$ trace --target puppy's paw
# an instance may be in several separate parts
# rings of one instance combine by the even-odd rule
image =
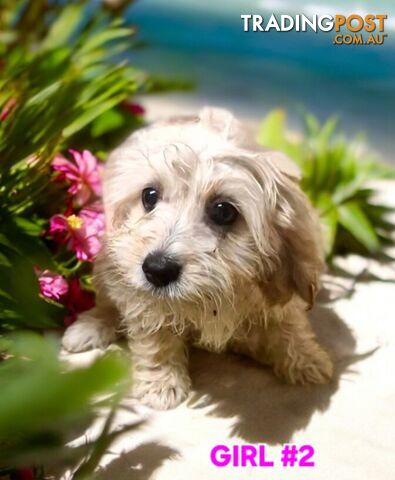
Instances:
[[[156,410],[165,410],[174,408],[187,398],[190,388],[190,380],[177,375],[177,376],[168,377],[158,380],[145,380],[136,381],[133,388],[133,396],[137,398],[139,402]]]
[[[95,312],[88,311],[88,312],[81,314],[76,322],[67,328],[62,340],[62,346],[69,352],[77,353],[96,348],[105,348],[116,339],[116,334],[114,326],[100,319],[93,316]]]
[[[288,382],[286,383],[297,384],[326,384],[330,382],[333,376],[334,370],[333,362],[327,352],[320,348],[314,351],[314,353],[298,353],[296,357],[289,359],[281,367],[276,369],[278,374]]]

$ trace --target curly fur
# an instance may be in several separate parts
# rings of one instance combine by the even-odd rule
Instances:
[[[230,112],[206,107],[197,117],[183,117],[152,125],[135,133],[113,152],[107,163],[104,182],[104,199],[107,227],[103,247],[96,261],[94,275],[97,292],[96,310],[84,314],[66,333],[63,344],[68,350],[77,351],[87,347],[100,346],[113,340],[116,330],[127,335],[134,358],[134,389],[137,396],[155,408],[170,408],[186,398],[190,385],[187,369],[186,341],[219,351],[227,348],[249,355],[263,363],[272,365],[275,373],[291,383],[323,383],[331,379],[333,367],[329,356],[317,343],[307,318],[306,310],[312,306],[324,263],[319,226],[314,212],[297,184],[294,166],[281,154],[260,149]],[[182,262],[182,273],[179,279],[165,287],[157,288],[148,282],[142,270],[142,263],[148,254],[158,249]],[[207,203],[217,195],[231,200],[240,213],[237,222],[228,229],[214,226],[206,219],[205,208]],[[157,186],[162,191],[162,198],[153,211],[146,213],[142,205],[140,192],[148,186]]]

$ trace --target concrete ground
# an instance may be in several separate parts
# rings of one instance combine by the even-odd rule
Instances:
[[[319,480],[395,480],[395,317],[393,312],[395,303],[395,264],[383,266],[355,256],[337,261],[338,271],[325,277],[324,288],[311,315],[312,324],[321,342],[331,350],[336,360],[336,377],[328,386],[288,386],[276,379],[269,368],[264,368],[245,358],[196,350],[192,351],[190,360],[193,391],[188,401],[171,411],[155,412],[135,404],[132,412],[128,405],[118,413],[116,424],[120,428],[142,418],[146,419],[144,424],[117,439],[102,461],[99,474],[100,480],[292,480],[310,479]],[[266,459],[274,462],[274,467],[216,467],[210,460],[211,449],[218,444],[227,445],[266,444]],[[281,449],[290,442],[299,448],[305,445],[312,445],[314,466],[282,466]],[[381,193],[391,205],[395,205],[395,183],[380,183]],[[72,361],[78,363],[90,358],[93,354],[72,355]]]

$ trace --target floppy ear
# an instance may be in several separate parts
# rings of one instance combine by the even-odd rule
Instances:
[[[279,180],[277,184],[277,198],[273,225],[277,254],[270,273],[263,279],[260,285],[265,295],[272,304],[284,305],[295,295],[303,299],[309,309],[313,306],[315,297],[319,287],[320,275],[324,268],[324,251],[318,218],[307,198],[296,183],[286,176],[280,173]]]
[[[215,107],[205,107],[199,113],[200,121],[206,126],[217,133],[225,139],[237,147],[245,149],[252,153],[256,154],[263,158],[270,158],[271,162],[279,171],[297,181],[301,179],[301,173],[299,167],[283,153],[270,150],[258,144],[255,138],[253,128],[248,128],[237,119],[232,113],[227,110]]]

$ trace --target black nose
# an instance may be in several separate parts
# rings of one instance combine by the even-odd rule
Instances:
[[[158,287],[163,287],[177,280],[181,271],[181,266],[175,259],[165,255],[161,252],[155,252],[148,255],[143,262],[142,269],[148,281]]]

